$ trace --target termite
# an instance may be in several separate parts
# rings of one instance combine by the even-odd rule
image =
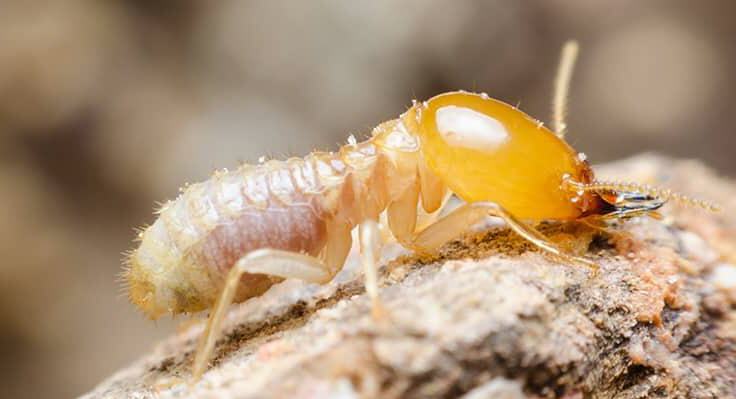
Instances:
[[[374,318],[381,318],[382,306],[378,295],[376,261],[382,244],[377,223],[382,213],[386,213],[389,229],[400,244],[414,251],[432,252],[446,242],[460,236],[487,216],[501,217],[512,230],[537,247],[562,261],[596,268],[593,260],[568,254],[533,227],[536,222],[548,220],[568,221],[652,215],[668,200],[716,211],[716,205],[640,184],[596,181],[590,164],[564,140],[567,91],[577,51],[576,42],[565,44],[555,84],[553,131],[513,106],[481,94],[460,91],[441,94],[412,106],[398,118],[379,124],[365,142],[351,141],[337,152],[314,152],[305,157],[242,166],[235,170],[216,172],[208,181],[188,186],[178,198],[163,205],[155,222],[140,233],[140,245],[128,255],[124,275],[131,301],[149,317],[212,310],[198,346],[192,370],[192,381],[198,380],[206,369],[228,305],[258,296],[283,279],[294,278],[313,283],[327,284],[341,269],[352,244],[351,231],[357,226],[367,293],[371,300]],[[422,230],[416,228],[419,205],[428,213],[438,213],[449,191],[466,203]]]

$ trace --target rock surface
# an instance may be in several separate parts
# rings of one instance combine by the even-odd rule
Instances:
[[[158,345],[140,360],[101,383],[86,398],[120,397],[355,398],[362,397],[405,398],[634,398],[657,397],[708,398],[736,397],[736,214],[736,185],[719,178],[697,162],[671,160],[647,154],[597,168],[600,176],[660,184],[721,203],[725,211],[718,214],[666,205],[663,221],[642,217],[613,225],[604,232],[578,223],[544,224],[541,230],[573,252],[585,253],[602,267],[597,275],[586,269],[554,262],[500,226],[451,242],[432,258],[419,258],[406,254],[388,263],[383,273],[381,295],[390,311],[391,324],[377,325],[371,322],[368,302],[355,267],[349,267],[332,283],[323,287],[287,281],[259,298],[233,307],[226,323],[225,336],[218,342],[216,358],[202,380],[191,388],[185,383],[202,323],[197,323]]]

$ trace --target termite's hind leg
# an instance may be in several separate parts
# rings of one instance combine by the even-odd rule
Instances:
[[[204,372],[213,351],[216,340],[219,335],[221,324],[228,309],[232,302],[243,273],[264,274],[287,278],[294,278],[314,283],[326,283],[333,277],[334,271],[314,257],[287,251],[271,249],[260,249],[251,252],[238,260],[227,275],[222,293],[216,302],[208,320],[207,326],[200,339],[192,370],[192,382],[198,381]]]
[[[362,266],[364,270],[366,291],[371,301],[371,311],[373,319],[378,322],[383,322],[387,321],[388,314],[385,310],[379,296],[378,287],[378,262],[382,245],[381,234],[378,224],[372,220],[367,220],[359,225],[359,234]]]
[[[515,232],[536,246],[561,259],[574,263],[582,264],[596,271],[598,266],[593,262],[585,258],[576,256],[566,253],[555,244],[551,242],[542,234],[531,226],[524,223],[497,204],[489,202],[477,202],[463,205],[417,234],[412,241],[415,250],[430,252],[434,251],[449,240],[459,237],[471,227],[487,216],[494,216],[502,218],[509,226]]]

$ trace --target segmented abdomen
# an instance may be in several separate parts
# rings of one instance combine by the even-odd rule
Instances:
[[[256,166],[243,166],[234,171],[218,172],[207,181],[189,186],[177,199],[164,205],[157,220],[141,234],[141,246],[129,256],[126,275],[130,288],[130,299],[152,318],[165,313],[193,312],[208,308],[217,296],[226,273],[240,257],[255,249],[267,247],[317,255],[327,242],[326,222],[331,219],[338,218],[351,225],[365,216],[365,212],[378,213],[386,206],[385,190],[366,190],[369,180],[383,180],[375,173],[385,173],[374,167],[380,163],[373,147],[364,152],[355,151],[347,162],[342,154],[315,153],[303,159],[294,158],[284,162],[272,161]],[[237,298],[241,301],[260,294],[280,279],[263,275],[245,274]]]

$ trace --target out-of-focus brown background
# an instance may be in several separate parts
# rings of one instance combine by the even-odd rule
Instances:
[[[736,87],[736,3],[729,0],[702,2],[685,1],[449,1],[427,0],[358,2],[352,1],[293,2],[289,1],[79,0],[40,1],[4,0],[0,3],[0,372],[0,385],[9,397],[68,397],[85,391],[175,329],[176,321],[149,322],[120,296],[116,276],[122,251],[130,247],[134,228],[152,221],[153,202],[173,197],[184,182],[204,180],[215,167],[229,167],[264,156],[300,155],[315,148],[332,150],[351,133],[368,133],[371,127],[402,112],[414,97],[421,99],[451,89],[479,90],[511,103],[544,120],[548,120],[552,83],[560,45],[568,38],[580,39],[582,51],[572,89],[569,141],[596,163],[647,150],[700,158],[727,174],[736,173],[733,146]]]

